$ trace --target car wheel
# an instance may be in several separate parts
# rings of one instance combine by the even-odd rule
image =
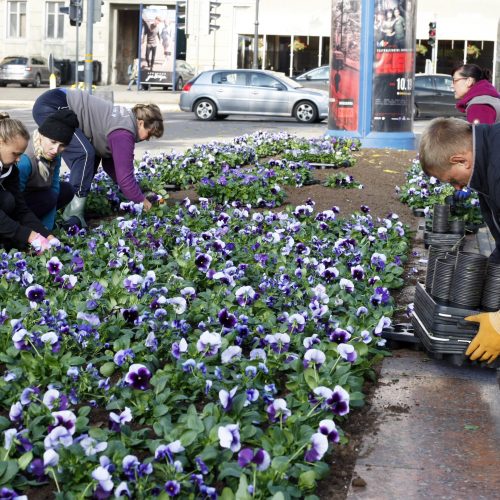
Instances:
[[[33,82],[33,88],[37,88],[40,87],[41,83],[41,78],[39,74],[37,74]]]
[[[293,114],[297,121],[304,123],[311,123],[316,122],[318,115],[317,109],[315,105],[309,101],[300,101],[295,107]]]
[[[0,82],[0,87],[6,87],[7,84],[4,82]]]
[[[184,85],[184,81],[183,81],[182,77],[179,77],[176,82],[176,90],[181,91]]]
[[[209,99],[201,99],[195,104],[194,110],[196,117],[200,120],[208,121],[210,120],[214,120],[217,115],[217,109],[215,103]]]
[[[29,85],[26,83],[21,83],[21,85],[20,83],[21,87],[26,87]]]
[[[414,120],[420,117],[420,113],[419,109],[417,105],[414,105],[413,112],[413,118]]]
[[[223,120],[227,118],[230,115],[224,114],[217,114],[217,119]]]

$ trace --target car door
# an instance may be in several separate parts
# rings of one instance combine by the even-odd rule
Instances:
[[[276,78],[265,73],[255,72],[250,72],[248,81],[250,98],[249,103],[249,113],[263,114],[290,115],[289,104],[289,94],[285,85]]]
[[[417,114],[420,116],[426,115],[433,111],[435,95],[434,81],[432,75],[420,75],[415,78],[415,95],[414,93],[415,106],[417,110]]]
[[[243,113],[248,112],[248,88],[246,84],[246,73],[239,71],[221,71],[213,75],[211,88],[210,90],[213,94],[218,107],[218,111],[223,114],[226,113]]]
[[[452,80],[451,76],[435,75],[434,79],[436,91],[436,105],[439,109],[442,116],[454,116],[458,114],[456,107],[456,101],[452,85]]]

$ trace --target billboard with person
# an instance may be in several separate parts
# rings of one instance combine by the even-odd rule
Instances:
[[[141,7],[140,26],[139,68],[140,72],[140,81],[141,85],[172,85],[176,53],[176,11],[168,8],[159,6]]]
[[[412,94],[415,52],[415,37],[414,16],[415,2],[411,0],[375,0],[374,27],[374,52],[372,94],[372,120],[371,127],[373,131],[396,132],[406,132],[412,130]]]

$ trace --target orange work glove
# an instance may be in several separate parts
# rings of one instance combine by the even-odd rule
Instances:
[[[478,332],[471,342],[465,354],[472,360],[486,361],[493,363],[500,354],[500,311],[495,312],[483,313],[466,317],[465,320],[473,322],[479,323],[480,327]]]

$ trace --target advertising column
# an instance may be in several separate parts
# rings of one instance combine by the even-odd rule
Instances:
[[[374,41],[375,45],[373,66],[372,109],[372,131],[405,132],[412,130],[412,93],[415,59],[415,33],[413,20],[415,4],[412,0],[375,0],[374,33]]]
[[[140,37],[141,41],[139,50],[140,72],[140,83],[143,85],[171,85],[173,80],[173,75],[176,53],[176,11],[166,7],[154,6],[141,9],[140,30]]]
[[[332,5],[332,29],[330,47],[331,52],[330,59],[330,99],[328,128],[334,130],[354,131],[358,129],[359,123],[360,56],[361,18],[361,1],[333,0]]]
[[[339,137],[360,138],[363,147],[414,149],[416,142],[412,127],[412,107],[415,49],[415,10],[416,0],[332,0],[331,12],[332,20],[332,29],[330,43],[330,82],[328,134]]]

